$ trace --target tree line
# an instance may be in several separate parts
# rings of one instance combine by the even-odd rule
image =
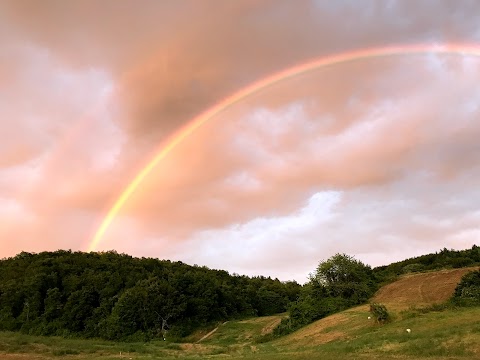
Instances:
[[[113,340],[138,339],[145,340],[162,336],[162,331],[169,330],[173,336],[183,337],[197,328],[213,323],[241,317],[269,315],[286,311],[288,304],[298,297],[301,286],[295,282],[284,282],[266,277],[247,277],[205,267],[187,265],[183,263],[149,258],[136,258],[114,252],[88,253],[59,250],[55,252],[44,252],[37,254],[23,252],[14,257],[0,260],[0,330],[20,331],[32,334],[89,337],[96,337]]]
[[[420,272],[450,268],[459,268],[480,265],[480,247],[474,244],[470,249],[456,250],[444,248],[437,252],[407,259],[402,261],[392,263],[388,265],[375,268],[374,270],[378,277],[384,279],[384,281],[390,281],[397,276],[405,273]]]
[[[245,317],[269,315],[289,311],[289,317],[283,320],[271,336],[280,336],[321,318],[355,305],[367,302],[381,285],[393,281],[403,273],[476,265],[480,265],[480,248],[475,245],[470,250],[445,250],[374,268],[346,254],[337,254],[321,262],[303,286],[293,281],[284,282],[266,277],[249,277],[187,264],[149,258],[136,258],[112,251],[99,253],[86,253],[61,250],[36,254],[23,252],[14,257],[0,260],[0,330],[20,331],[40,335],[53,335],[103,338],[113,340],[147,340],[163,336],[167,330],[176,338],[184,337],[198,328],[223,321]],[[465,278],[456,291],[456,297],[465,303],[477,303],[480,292],[479,277],[477,273]]]

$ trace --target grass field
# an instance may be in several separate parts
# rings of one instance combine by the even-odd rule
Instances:
[[[387,285],[380,289],[374,297],[373,301],[385,304],[388,309],[396,310],[400,310],[415,306],[420,307],[443,302],[449,299],[453,293],[456,286],[467,272],[478,269],[480,267],[471,267],[469,268],[463,268],[405,275],[397,281]]]
[[[192,336],[187,343],[175,343],[160,341],[145,343],[120,343],[97,340],[81,340],[50,337],[38,337],[15,333],[0,332],[0,359],[161,359],[198,359],[202,358],[255,359],[320,359],[325,360],[336,359],[480,359],[480,308],[447,309],[439,311],[421,311],[417,309],[447,300],[465,269],[459,269],[432,273],[409,275],[383,288],[377,294],[374,300],[384,302],[393,313],[393,322],[381,326],[368,319],[368,305],[360,306],[331,316],[309,325],[289,335],[267,343],[258,343],[256,339],[272,330],[286,314],[224,323],[213,329]],[[408,334],[406,328],[412,329]]]

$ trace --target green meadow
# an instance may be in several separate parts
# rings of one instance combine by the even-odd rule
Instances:
[[[155,340],[148,342],[115,342],[91,339],[74,339],[34,336],[11,332],[0,332],[0,359],[204,359],[301,359],[440,359],[480,359],[480,308],[473,307],[438,306],[436,302],[427,303],[428,294],[422,297],[417,296],[423,288],[439,286],[451,275],[451,271],[417,275],[405,277],[381,289],[377,294],[391,309],[392,320],[385,324],[378,324],[369,318],[368,305],[359,306],[327,317],[302,328],[291,334],[268,341],[266,337],[286,314],[282,314],[221,323],[215,328],[197,332],[179,342]],[[400,305],[399,300],[405,301],[409,296],[420,304]]]
[[[160,341],[129,343],[88,340],[67,339],[55,337],[40,337],[8,332],[0,332],[0,359],[179,359],[220,358],[239,359],[394,359],[480,359],[480,312],[478,308],[451,309],[424,313],[403,313],[404,318],[399,317],[386,325],[378,325],[368,319],[367,307],[358,307],[316,322],[288,336],[266,343],[259,343],[264,326],[272,317],[265,321],[261,318],[256,318],[249,321],[236,321],[221,325],[217,331],[208,338],[198,343],[176,343]],[[411,329],[411,333],[406,332],[407,328]]]

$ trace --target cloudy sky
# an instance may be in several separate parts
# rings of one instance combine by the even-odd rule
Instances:
[[[426,53],[367,58],[320,68],[280,81],[226,108],[177,145],[154,168],[123,205],[94,249],[101,251],[113,249],[127,254],[177,260],[250,275],[265,275],[302,282],[320,261],[342,251],[374,266],[446,248],[463,249],[480,243],[480,58],[471,53],[439,54]],[[0,257],[13,256],[21,251],[87,250],[100,225],[125,188],[174,135],[199,114],[256,81],[298,65],[327,56],[373,47],[467,43],[480,45],[480,3],[476,1],[343,1],[163,0],[46,1],[0,0]]]

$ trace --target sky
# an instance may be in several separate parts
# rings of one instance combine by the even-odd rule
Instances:
[[[320,262],[337,253],[346,253],[374,267],[443,249],[464,249],[480,243],[480,80],[480,57],[470,53],[439,54],[425,53],[363,58],[320,68],[277,82],[227,107],[186,137],[152,168],[116,213],[95,246],[96,251],[113,250],[135,256],[167,259],[254,276],[261,275],[304,283]],[[138,173],[191,121],[229,96],[266,77],[322,57],[364,49],[417,44],[472,44],[480,48],[480,2],[473,0],[358,1],[208,0],[112,0],[52,1],[0,0],[0,258],[13,256],[22,251],[88,250],[106,215]]]

